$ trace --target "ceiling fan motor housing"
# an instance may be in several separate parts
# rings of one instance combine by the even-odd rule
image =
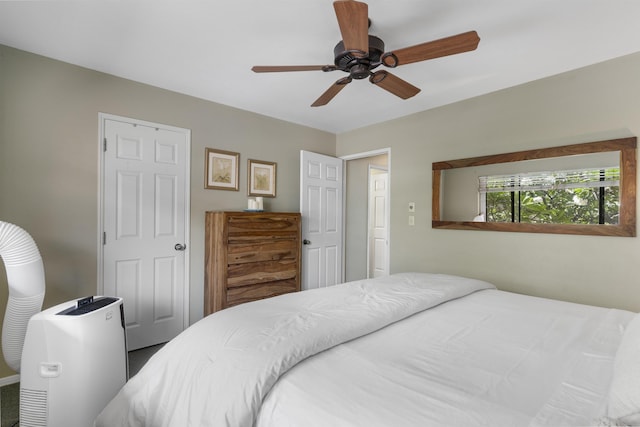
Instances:
[[[374,69],[380,65],[380,59],[384,52],[384,42],[379,38],[375,36],[369,35],[369,51],[366,57],[358,57],[356,52],[345,50],[344,42],[340,41],[334,48],[335,64],[338,69],[350,73],[350,76],[355,79],[363,79],[369,77],[372,69]]]

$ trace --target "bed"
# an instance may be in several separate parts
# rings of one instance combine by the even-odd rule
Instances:
[[[403,273],[252,302],[217,312],[194,324],[156,353],[137,375],[132,378],[97,418],[95,427],[197,427],[288,427],[489,426],[493,427],[534,426],[637,425],[640,421],[640,321],[635,313],[526,296],[497,290],[492,284],[478,280],[441,274]]]

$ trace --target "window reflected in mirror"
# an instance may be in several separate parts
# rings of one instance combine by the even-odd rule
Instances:
[[[443,228],[624,236],[635,236],[635,212],[636,137],[566,146],[433,163],[433,228]]]
[[[587,169],[552,171],[546,171],[534,173],[518,173],[502,175],[479,176],[478,183],[480,220],[491,222],[511,222],[541,224],[619,224],[619,166]]]

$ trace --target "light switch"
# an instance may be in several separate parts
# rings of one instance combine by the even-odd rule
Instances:
[[[408,225],[410,226],[414,226],[415,224],[415,219],[414,215],[409,215],[408,221]]]
[[[408,212],[415,212],[415,202],[409,202],[408,207]]]

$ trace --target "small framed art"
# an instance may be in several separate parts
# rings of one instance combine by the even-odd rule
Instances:
[[[225,190],[238,191],[239,187],[239,153],[209,148],[205,148],[205,189]]]
[[[276,163],[249,159],[248,162],[248,195],[251,196],[276,197]]]

